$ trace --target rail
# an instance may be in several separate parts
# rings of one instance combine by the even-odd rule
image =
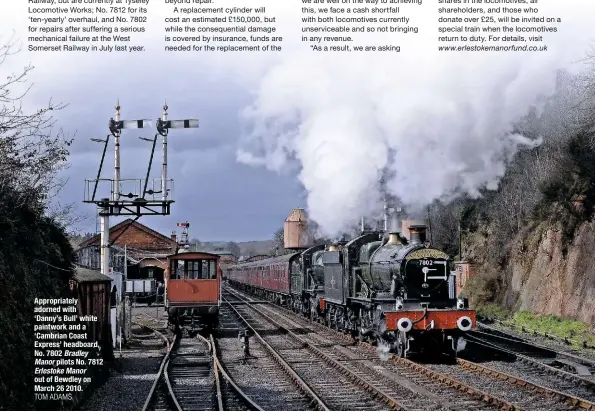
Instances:
[[[532,391],[555,397],[565,402],[573,407],[591,411],[595,410],[595,404],[587,400],[551,389],[537,384],[524,379],[507,374],[464,359],[457,359],[457,363],[463,368],[505,381],[516,385],[531,389]]]
[[[508,349],[497,344],[491,343],[487,339],[478,338],[477,336],[467,335],[466,338],[469,341],[491,349],[497,351],[511,355],[523,362],[529,364],[547,372],[552,373],[569,380],[582,383],[595,389],[595,381],[583,378],[582,376],[575,373],[571,373],[554,367],[539,361],[538,358],[531,357],[514,350]],[[554,355],[559,353],[552,349],[544,348],[539,346],[535,346],[537,350],[548,351],[552,352]],[[525,342],[521,342],[527,346],[531,346],[531,344]],[[555,357],[550,358],[555,360]]]
[[[395,357],[391,355],[389,358],[392,363],[400,367],[404,367],[418,372],[436,382],[472,396],[477,399],[492,404],[496,405],[500,408],[506,410],[517,410],[518,408],[513,404],[502,399],[470,386],[448,375],[437,372],[407,359]],[[303,319],[317,327],[323,328],[334,335],[341,340],[345,340],[345,335],[327,326],[316,323],[313,323],[309,320]],[[357,345],[368,352],[376,354],[376,348],[365,342],[358,341]],[[274,307],[291,316],[296,314],[286,308],[275,304],[273,304]],[[231,292],[228,288],[227,291],[236,295],[235,291]],[[256,303],[259,301],[248,301]]]
[[[222,298],[236,314],[246,325],[265,348],[273,357],[277,362],[309,396],[313,400],[317,403],[321,410],[330,411],[329,407],[319,398],[313,390],[293,369],[272,346],[268,343],[233,305],[228,302],[226,298],[222,296]]]
[[[136,324],[138,326],[146,328],[151,330],[159,336],[163,340],[165,341],[167,349],[166,354],[165,354],[161,363],[156,377],[144,404],[142,411],[147,411],[151,402],[153,398],[157,387],[164,371],[169,362],[169,357],[178,337],[172,342],[169,341],[166,336],[154,328],[133,321],[132,323]]]
[[[457,359],[457,364],[462,368],[471,371],[512,384],[519,387],[530,389],[532,392],[541,393],[557,399],[571,406],[576,409],[589,410],[595,410],[595,404],[588,400],[576,396],[543,386],[525,379],[507,374],[470,361],[461,359]],[[489,402],[497,405],[503,409],[516,410],[517,406],[505,400],[501,399],[475,388],[469,386],[449,376],[440,373],[408,359],[400,358],[390,355],[389,358],[391,362],[399,366],[415,370],[425,375],[429,378],[442,382],[449,386],[456,388],[468,393],[473,393]],[[571,379],[575,382],[586,383],[593,386],[593,382],[576,375],[565,372],[547,365],[543,365],[546,370],[552,370],[559,374],[566,379]],[[323,328],[345,340],[345,336],[339,332],[329,327],[308,321],[315,326]],[[368,343],[358,341],[357,345],[371,352],[376,352],[376,348]],[[289,314],[296,315],[286,308],[275,304],[271,304],[276,308],[280,309]],[[226,290],[232,294],[238,296],[235,290]]]
[[[217,385],[217,395],[219,410],[223,412],[223,399],[222,392],[220,383],[219,372],[233,388],[239,396],[255,410],[260,411],[265,411],[261,407],[252,400],[249,396],[244,393],[229,375],[223,367],[220,362],[218,356],[214,356],[213,361],[215,366],[214,369]],[[215,341],[211,334],[210,338],[213,349],[216,354],[217,348]]]
[[[178,411],[184,410],[173,386],[170,377],[169,367],[175,347],[181,340],[181,335],[177,335],[173,342],[168,340],[166,336],[154,328],[137,322],[133,322],[139,326],[151,330],[166,342],[167,350],[162,360],[155,379],[147,397],[142,410],[148,411],[155,398],[157,389],[162,378],[167,388],[168,397]],[[201,340],[208,348],[207,352],[212,358],[212,369],[215,382],[217,402],[217,410],[221,411],[225,410],[223,402],[223,391],[220,377],[226,380],[242,401],[254,410],[261,411],[265,410],[244,393],[229,375],[224,368],[217,355],[217,344],[212,334],[207,338],[197,334],[197,338]]]
[[[375,398],[380,399],[388,406],[395,409],[400,410],[404,409],[397,400],[372,383],[359,376],[357,373],[326,354],[311,343],[303,339],[293,332],[280,324],[262,311],[253,306],[252,301],[243,300],[253,310],[272,324],[313,352],[319,358],[327,364],[363,388],[370,393],[374,395]],[[233,310],[243,319],[242,315],[232,306]],[[257,332],[244,320],[250,329],[255,333]],[[317,395],[315,399],[319,399]]]

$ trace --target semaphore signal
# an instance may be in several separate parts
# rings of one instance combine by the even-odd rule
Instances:
[[[121,161],[120,150],[122,133],[123,129],[144,129],[153,127],[153,122],[147,119],[129,120],[122,120],[120,113],[121,106],[118,100],[114,117],[109,120],[108,126],[110,134],[104,139],[90,139],[104,144],[102,155],[96,179],[86,181],[86,186],[84,203],[92,203],[96,204],[101,222],[101,273],[108,276],[109,266],[109,216],[135,216],[133,222],[146,215],[169,215],[171,206],[174,201],[172,197],[173,180],[168,180],[167,161],[167,138],[171,129],[178,129],[199,128],[199,119],[168,120],[168,105],[164,103],[162,115],[156,122],[157,132],[153,139],[139,138],[153,143],[146,175],[144,179],[121,179]],[[100,178],[107,150],[111,137],[114,137],[114,175],[113,179]],[[162,164],[161,177],[150,182],[150,175],[157,139],[162,136]],[[110,191],[110,197],[96,198],[98,190],[100,185],[109,185]]]

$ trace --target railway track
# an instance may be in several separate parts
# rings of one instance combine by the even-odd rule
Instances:
[[[485,324],[479,323],[480,330],[472,333],[472,337],[502,348],[507,349],[511,352],[533,358],[545,364],[585,378],[586,379],[595,382],[595,359],[590,359],[575,353],[550,347],[533,342],[491,327]]]
[[[466,369],[476,371],[486,375],[492,375],[512,382],[518,379],[520,384],[527,380],[525,376],[530,377],[530,383],[543,393],[554,392],[557,398],[567,397],[566,402],[587,410],[595,410],[595,379],[592,374],[595,369],[595,362],[572,354],[561,352],[499,332],[491,332],[482,331],[468,333],[467,340],[473,344],[481,347],[485,351],[499,352],[509,356],[513,361],[513,368],[510,362],[500,362],[496,361],[484,363],[486,366],[472,362],[468,359],[459,359],[458,363]]]
[[[223,304],[220,309],[219,334],[217,341],[221,361],[226,371],[246,394],[264,410],[318,410],[316,399],[291,368],[283,359],[266,341],[259,332],[250,338],[250,357],[246,358],[238,334],[246,329],[245,322],[229,304]]]
[[[372,410],[405,409],[399,402],[369,381],[364,379],[349,368],[341,364],[318,349],[309,345],[295,334],[262,313],[252,305],[244,301],[242,305],[227,304],[251,331],[258,340],[265,346],[312,401],[315,408],[322,410]]]
[[[504,409],[561,410],[595,410],[593,403],[573,393],[562,392],[552,388],[562,389],[555,385],[550,387],[468,361],[459,358],[456,365],[424,365],[389,355],[389,362],[378,363],[379,357],[377,348],[365,343],[357,342],[358,352],[354,346],[349,347],[346,343],[352,340],[345,335],[327,327],[312,322],[284,308],[271,305],[265,307],[259,304],[260,309],[277,318],[281,322],[300,330],[315,341],[320,340],[319,335],[338,338],[344,342],[345,346],[361,357],[361,348],[373,357],[368,360],[377,366],[407,379],[444,399],[452,400],[444,408],[485,409],[487,405]],[[483,405],[472,402],[482,401]],[[407,389],[415,391],[415,386]]]
[[[249,305],[244,305],[235,308],[240,311],[254,311],[257,317],[265,320],[283,331],[285,335],[300,344],[304,353],[292,355],[297,359],[303,359],[313,363],[315,358],[336,370],[327,372],[326,376],[337,375],[337,369],[348,380],[368,389],[372,395],[385,402],[385,409],[387,404],[394,409],[477,410],[518,409],[514,406],[478,390],[469,393],[470,387],[454,381],[445,379],[458,388],[437,381],[433,382],[418,371],[410,371],[405,374],[394,365],[387,363],[378,365],[378,358],[375,354],[357,347],[354,342],[342,336],[343,343],[337,343],[337,335],[332,331],[323,327],[316,331],[310,329],[310,323],[304,319],[289,317],[278,312],[279,308],[260,305],[256,308]],[[349,410],[375,408],[371,405],[358,405],[356,400],[348,400]],[[345,405],[336,404],[328,406],[334,409],[345,409]],[[345,387],[345,382],[334,384],[336,388]],[[295,365],[306,364],[295,361]],[[303,374],[308,371],[300,370]],[[314,365],[308,364],[310,368]],[[361,399],[361,395],[356,396]]]
[[[216,345],[212,335],[208,338],[198,335],[193,338],[176,335],[174,339],[170,339],[154,328],[155,333],[160,334],[167,343],[167,351],[162,361],[156,378],[143,406],[143,411],[150,410],[160,411],[173,410],[201,410],[205,411],[242,410],[262,410],[243,393],[223,369],[216,353]]]

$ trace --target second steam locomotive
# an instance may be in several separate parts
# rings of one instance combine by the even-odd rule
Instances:
[[[282,256],[238,264],[227,268],[227,278],[233,286],[286,306],[293,310],[336,329],[382,345],[398,356],[405,357],[415,353],[434,354],[446,354],[456,358],[461,335],[475,327],[476,313],[469,308],[467,299],[455,297],[455,273],[452,269],[452,261],[446,253],[430,247],[426,241],[426,227],[422,223],[409,226],[410,238],[406,239],[397,230],[364,232],[357,238],[331,246],[320,245]]]

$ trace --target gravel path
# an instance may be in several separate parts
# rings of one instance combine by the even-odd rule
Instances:
[[[160,364],[165,352],[163,348],[163,341],[152,334],[147,334],[146,330],[133,327],[132,332],[145,337],[133,338],[129,345],[130,349],[122,350],[122,358],[118,357],[120,353],[116,353],[116,359],[109,380],[80,405],[80,410],[94,410],[103,411],[118,410],[142,410],[143,405],[154,381]]]
[[[110,377],[107,382],[96,390],[79,406],[80,410],[114,411],[119,410],[141,410],[155,379],[162,359],[165,353],[164,341],[151,332],[133,324],[132,329],[133,336],[126,349],[122,348],[121,355],[118,349],[114,351],[116,359],[110,371]],[[163,309],[159,307],[160,313],[154,308],[133,308],[134,320],[148,324],[156,328],[163,325],[157,318],[152,319],[142,314],[146,312],[153,316],[163,314]]]

